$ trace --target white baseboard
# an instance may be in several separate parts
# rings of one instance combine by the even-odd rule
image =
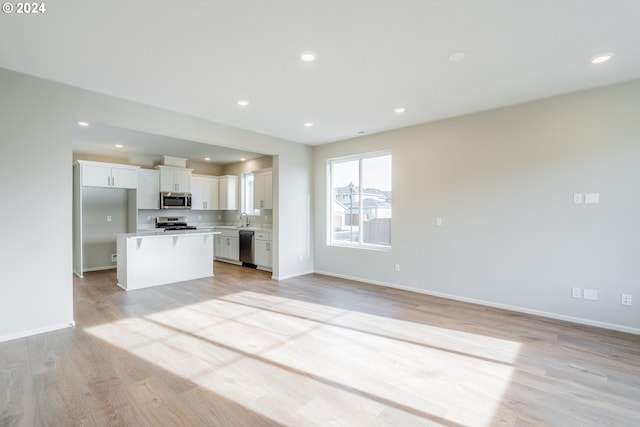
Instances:
[[[66,328],[71,327],[75,327],[75,320],[70,321],[62,324],[51,325],[44,327],[20,332],[6,335],[0,337],[0,342],[3,342],[17,339],[39,334],[49,332]]]
[[[99,271],[115,269],[118,267],[115,265],[111,266],[107,266],[88,268],[86,268],[82,271],[87,272]]]
[[[312,274],[315,272],[312,270],[310,271],[300,272],[283,276],[277,276],[273,275],[271,279],[278,280],[284,280],[292,278],[310,274]]]
[[[640,335],[640,329],[622,325],[614,324],[549,312],[531,309],[524,307],[509,305],[459,296],[445,293],[428,291],[379,281],[375,281],[351,276],[316,270],[315,273],[350,280],[381,286],[423,294],[443,298],[485,306],[544,317],[559,320],[585,325],[598,327],[611,330]]]

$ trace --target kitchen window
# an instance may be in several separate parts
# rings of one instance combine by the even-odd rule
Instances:
[[[254,176],[253,172],[252,172],[242,174],[242,202],[241,211],[245,212],[249,215],[260,215],[260,210],[255,208],[254,207]]]
[[[328,196],[328,211],[329,217],[328,244],[338,246],[351,246],[367,248],[389,249],[391,245],[392,191],[391,179],[392,173],[392,156],[390,152],[381,152],[332,159],[328,159],[327,166],[329,187]]]

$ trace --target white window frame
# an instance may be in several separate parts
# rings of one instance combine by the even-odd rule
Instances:
[[[363,207],[364,203],[362,195],[363,189],[363,173],[362,162],[367,159],[376,157],[391,156],[391,160],[393,158],[391,149],[382,151],[340,157],[327,159],[326,164],[326,171],[327,175],[326,180],[328,184],[327,189],[327,211],[326,216],[327,220],[326,239],[326,244],[329,246],[366,249],[388,251],[392,250],[392,242],[388,245],[369,243],[363,242]],[[359,161],[358,171],[359,203],[359,234],[357,242],[347,242],[334,239],[334,226],[333,203],[336,197],[334,192],[333,175],[333,164],[351,161],[355,160]],[[392,169],[388,172],[392,175]],[[390,211],[393,211],[393,203]]]
[[[261,214],[259,209],[256,209],[254,206],[250,213],[247,204],[247,199],[249,195],[249,191],[247,191],[247,176],[254,176],[254,172],[244,172],[241,177],[241,184],[242,188],[241,195],[242,196],[241,201],[241,212],[246,212],[250,216],[258,216]],[[253,200],[253,190],[250,195]]]

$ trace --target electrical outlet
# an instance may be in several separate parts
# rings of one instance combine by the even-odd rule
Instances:
[[[627,306],[631,306],[632,304],[632,295],[628,294],[622,294],[621,297],[621,304]]]
[[[582,289],[580,288],[575,287],[573,288],[572,289],[572,297],[575,298],[581,298],[582,296]]]
[[[582,193],[574,193],[573,198],[573,203],[576,204],[582,204],[583,202],[583,197]]]
[[[400,264],[395,264],[395,271],[398,272],[400,271]]]
[[[109,222],[113,221],[112,220],[112,215],[111,217],[110,215],[106,217],[106,221]]]
[[[111,254],[111,262],[117,262],[117,254]]]
[[[437,219],[436,217],[436,226],[442,226],[442,218],[438,217]]]

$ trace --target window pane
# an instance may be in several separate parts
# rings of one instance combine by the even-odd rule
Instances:
[[[243,207],[243,211],[250,215],[259,215],[259,210],[254,208],[254,177],[253,173],[247,173],[243,175],[244,189]]]
[[[359,160],[348,160],[350,161],[332,162],[332,191],[333,197],[331,211],[332,216],[331,220],[332,226],[332,241],[344,243],[359,242]]]
[[[391,190],[391,155],[381,156],[362,159],[362,243],[381,245],[391,245],[391,239],[392,195]]]
[[[329,160],[330,188],[329,195],[329,226],[328,235],[329,244],[361,246],[391,246],[392,192],[391,173],[392,157],[390,153],[382,153],[378,155],[370,154],[339,159]]]

